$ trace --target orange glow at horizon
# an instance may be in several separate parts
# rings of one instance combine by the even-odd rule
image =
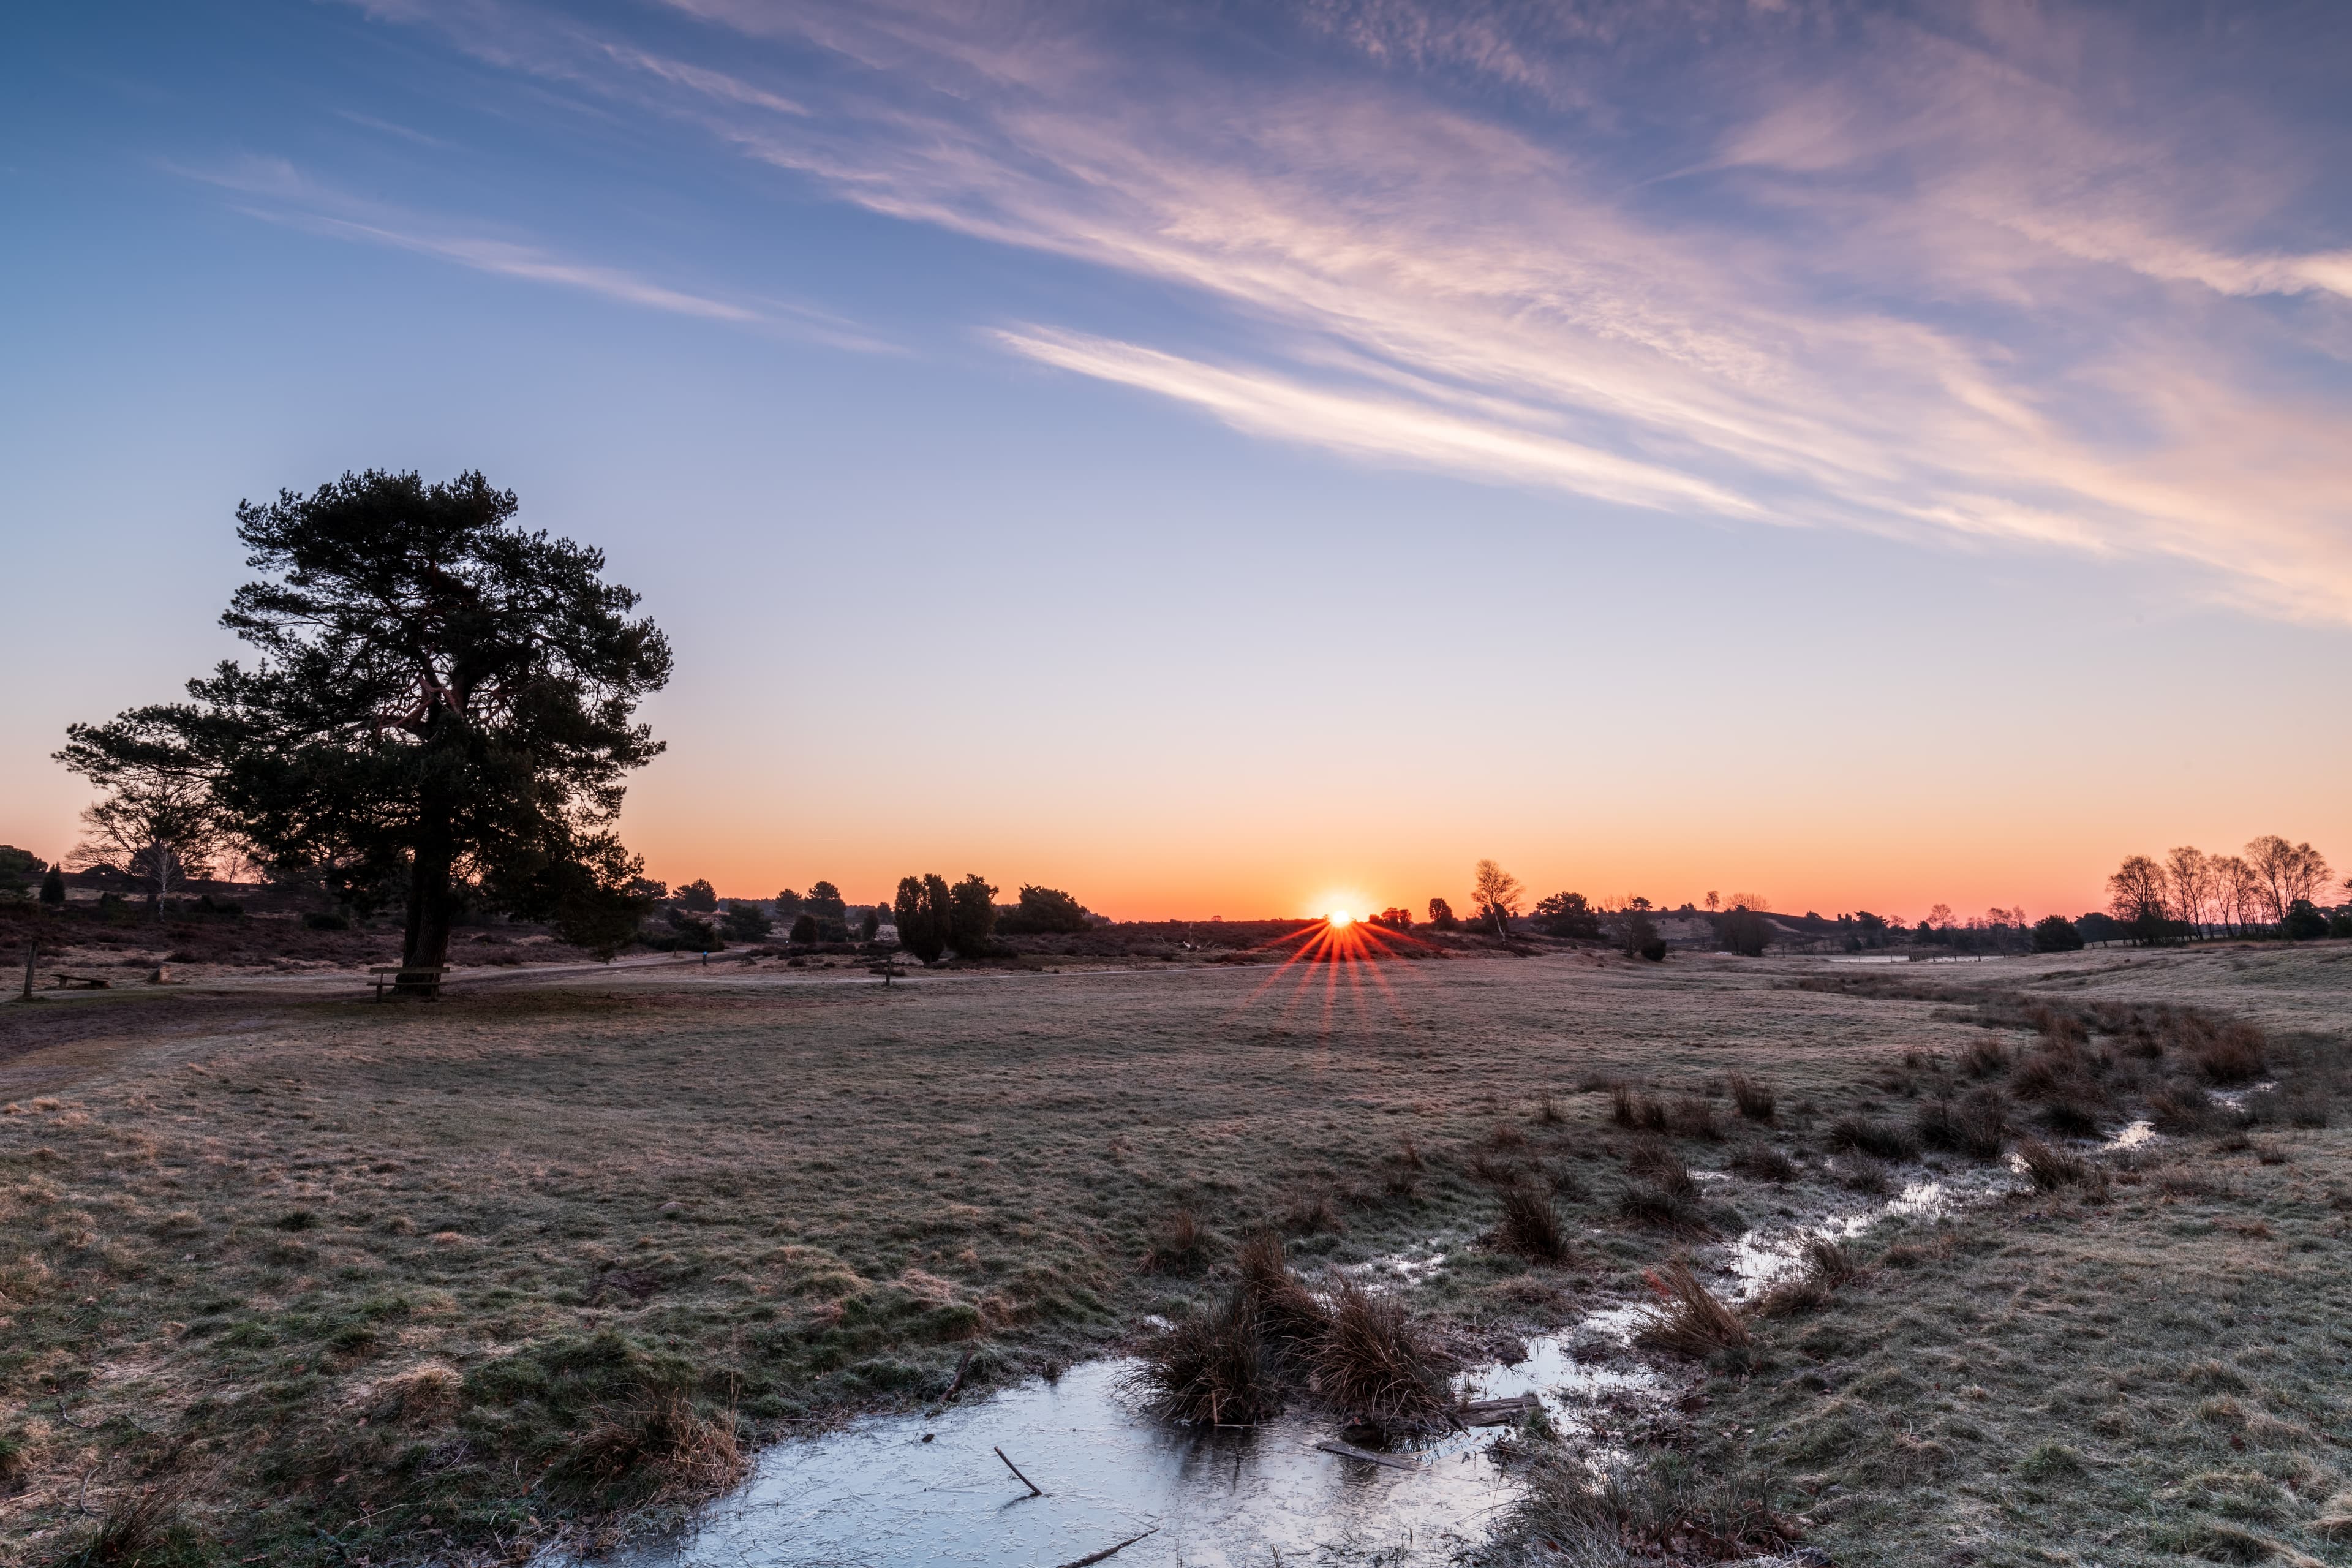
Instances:
[[[1344,929],[1352,924],[1355,917],[1347,910],[1333,910],[1327,917],[1327,924],[1334,929]]]

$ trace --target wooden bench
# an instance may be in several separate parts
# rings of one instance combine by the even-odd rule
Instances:
[[[52,989],[111,989],[111,982],[105,978],[57,973]]]
[[[431,988],[436,994],[446,969],[440,967],[393,965],[373,967],[369,972],[373,977],[375,990],[374,1000],[380,1004],[383,999],[385,987],[388,983],[397,986],[402,980],[411,975],[430,977]]]

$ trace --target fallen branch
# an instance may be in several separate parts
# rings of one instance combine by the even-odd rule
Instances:
[[[1042,1489],[1027,1478],[1013,1462],[1004,1453],[1001,1447],[997,1447],[992,1449],[1024,1485],[1028,1487],[1031,1496],[1044,1495]]]
[[[1089,1565],[1103,1562],[1126,1548],[1159,1531],[1156,1526],[1112,1546],[1060,1565],[1059,1568],[1089,1568]]]
[[[1420,1462],[1363,1449],[1337,1440],[1320,1442],[1315,1446],[1318,1450],[1403,1470],[1417,1471],[1424,1468]]]
[[[953,1401],[964,1382],[976,1355],[976,1350],[966,1350],[950,1383],[933,1408],[932,1414],[937,1414]]]
[[[1540,1405],[1534,1394],[1506,1398],[1464,1402],[1452,1413],[1459,1423],[1465,1426],[1479,1426],[1513,1425]]]

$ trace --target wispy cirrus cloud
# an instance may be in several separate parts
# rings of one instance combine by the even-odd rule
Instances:
[[[240,210],[256,218],[320,236],[406,251],[494,276],[577,291],[628,306],[717,322],[782,331],[863,352],[901,352],[865,334],[850,321],[805,306],[732,300],[668,286],[622,268],[562,255],[538,244],[485,234],[390,204],[362,200],[303,174],[288,159],[247,158],[213,169],[167,164],[174,174],[240,195]]]
[[[405,18],[432,23],[480,56],[675,121],[872,211],[1150,280],[1227,347],[1210,353],[1154,314],[1094,330],[1068,321],[997,328],[990,341],[1033,362],[1170,399],[1259,436],[1644,508],[2187,563],[2214,594],[2271,612],[2352,621],[2352,528],[2342,300],[2352,279],[2351,215],[2309,200],[2344,128],[2271,123],[2261,106],[2211,94],[2192,130],[2132,108],[2102,69],[2147,68],[2149,47],[2110,13],[1962,7],[1898,15],[1854,5],[1422,5],[1404,0],[1318,0],[1265,24],[1280,49],[1216,48],[1223,14],[1181,9],[1139,22],[1045,3],[981,8],[911,0],[669,0],[690,26],[609,37],[500,0],[400,0]]]

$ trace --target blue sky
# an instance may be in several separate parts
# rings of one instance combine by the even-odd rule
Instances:
[[[391,2],[57,9],[1,23],[0,446],[10,469],[12,743],[0,759],[0,839],[58,853],[82,796],[46,758],[64,723],[160,697],[231,646],[211,623],[239,578],[233,503],[364,466],[482,470],[521,493],[530,522],[601,543],[679,645],[679,677],[650,715],[673,749],[639,781],[625,827],[660,874],[753,893],[824,876],[869,894],[914,868],[1059,883],[1118,913],[1209,915],[1454,896],[1481,854],[1541,885],[1676,900],[1738,886],[1791,907],[2086,907],[2117,855],[2279,831],[2352,858],[2336,725],[2352,610],[2352,201],[2342,7],[1307,5],[1145,6]]]

